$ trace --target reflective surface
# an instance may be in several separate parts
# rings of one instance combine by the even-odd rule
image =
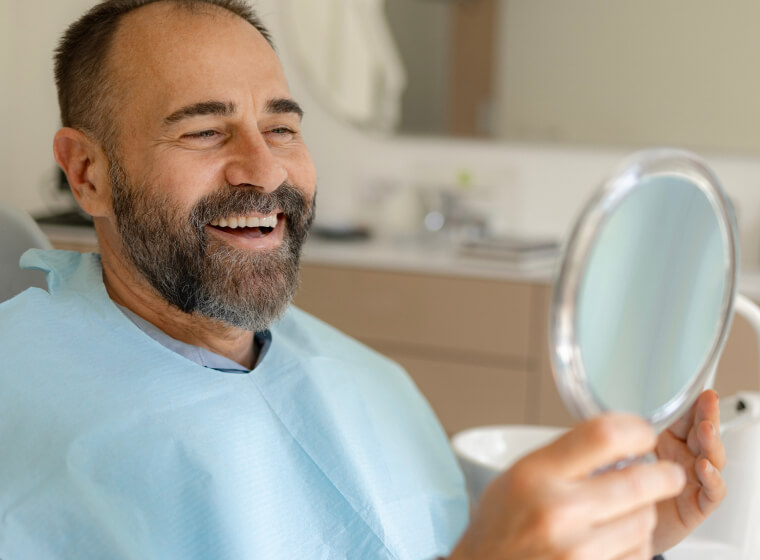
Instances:
[[[691,404],[712,373],[729,330],[735,292],[737,251],[734,217],[718,181],[698,159],[684,152],[665,150],[638,154],[605,184],[584,211],[571,236],[556,289],[552,318],[555,376],[564,401],[576,416],[584,418],[606,410],[630,411],[650,419],[657,427],[664,427]]]
[[[705,360],[721,322],[721,306],[726,284],[723,264],[727,256],[721,240],[720,225],[707,198],[691,183],[675,177],[649,178],[611,213],[592,249],[582,284],[578,308],[578,344],[589,383],[605,408],[635,412],[648,416],[664,405],[696,376]]]

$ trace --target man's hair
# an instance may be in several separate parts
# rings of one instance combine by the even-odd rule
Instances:
[[[106,0],[96,5],[66,30],[55,52],[55,77],[62,122],[63,126],[80,129],[93,137],[108,150],[115,149],[116,131],[113,120],[109,116],[115,96],[116,81],[109,73],[108,61],[114,37],[124,16],[140,7],[157,2],[166,2],[191,11],[195,11],[214,6],[222,9],[244,19],[259,31],[272,47],[271,36],[254,11],[244,0]]]

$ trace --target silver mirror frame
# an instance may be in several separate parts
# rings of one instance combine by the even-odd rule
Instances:
[[[661,176],[674,176],[691,181],[705,194],[716,214],[727,259],[724,264],[725,286],[721,307],[721,323],[715,335],[707,357],[691,384],[685,388],[647,418],[658,433],[686,412],[713,374],[728,336],[733,316],[733,306],[737,288],[739,253],[736,219],[730,202],[717,178],[698,156],[687,151],[664,148],[639,152],[627,159],[603,184],[583,209],[565,245],[564,255],[555,284],[549,322],[549,339],[552,368],[556,384],[563,402],[576,419],[582,420],[608,411],[596,396],[588,380],[576,335],[577,306],[585,270],[597,237],[611,215],[632,191],[646,179]]]

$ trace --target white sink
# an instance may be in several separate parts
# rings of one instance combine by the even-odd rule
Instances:
[[[478,427],[458,433],[452,439],[453,449],[465,476],[470,501],[473,506],[478,503],[481,494],[490,481],[521,457],[549,443],[565,432],[565,428],[537,426],[513,425],[503,426]]]

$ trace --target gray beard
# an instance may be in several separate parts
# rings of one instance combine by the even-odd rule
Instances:
[[[260,332],[268,329],[285,311],[297,289],[301,248],[314,217],[314,199],[308,203],[301,189],[286,183],[271,193],[262,193],[251,187],[225,187],[199,201],[188,215],[167,197],[151,195],[144,185],[137,187],[131,183],[118,159],[111,156],[110,178],[112,187],[113,208],[125,255],[160,297],[183,312],[198,315],[249,331]],[[280,209],[288,220],[282,243],[275,249],[251,253],[228,245],[207,233],[204,226],[214,218],[258,212],[267,214]]]

